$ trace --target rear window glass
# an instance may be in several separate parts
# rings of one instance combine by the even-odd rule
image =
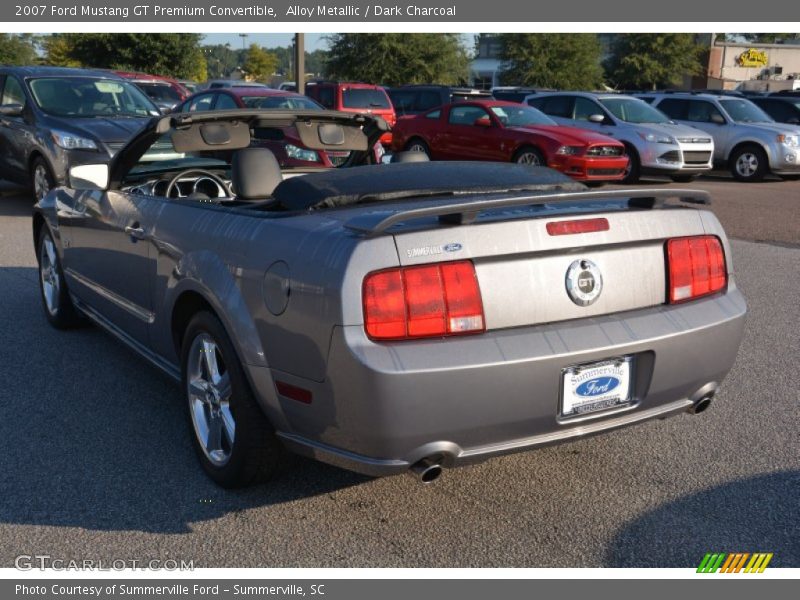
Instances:
[[[138,87],[144,91],[151,99],[158,101],[171,101],[176,103],[181,101],[181,97],[175,89],[168,84],[148,83],[137,83]]]
[[[366,88],[349,88],[342,91],[342,103],[344,108],[391,108],[390,102],[386,94],[382,90]]]
[[[241,98],[245,105],[249,108],[278,109],[303,110],[319,110],[322,108],[318,103],[311,99],[303,96],[277,96],[244,96]]]

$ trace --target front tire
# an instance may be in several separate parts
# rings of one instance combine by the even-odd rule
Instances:
[[[60,261],[53,238],[46,226],[43,226],[40,231],[37,248],[37,256],[39,264],[39,287],[45,315],[52,326],[59,329],[66,329],[75,327],[85,324],[84,320],[75,308],[70,298]]]
[[[526,146],[519,149],[513,156],[512,161],[518,164],[523,164],[533,166],[547,166],[547,162],[542,154],[538,149],[531,146]]]
[[[736,180],[744,182],[759,182],[763,180],[768,171],[768,161],[767,156],[763,149],[754,145],[747,145],[736,149],[730,158],[730,169],[731,173]]]
[[[629,162],[624,173],[622,183],[627,184],[634,184],[640,181],[641,173],[641,164],[638,152],[634,149],[632,147],[626,146],[626,152],[629,159]]]
[[[406,145],[404,150],[408,152],[417,152],[425,154],[429,159],[431,158],[430,154],[430,150],[427,144],[422,139],[418,138],[412,138]]]
[[[33,162],[31,166],[31,185],[35,198],[36,202],[40,202],[55,185],[55,179],[49,166],[43,157],[37,157]]]
[[[182,380],[194,448],[205,472],[220,486],[226,488],[243,487],[268,480],[277,470],[282,461],[284,450],[253,395],[231,341],[219,319],[209,312],[201,311],[192,318],[185,333],[181,350]]]

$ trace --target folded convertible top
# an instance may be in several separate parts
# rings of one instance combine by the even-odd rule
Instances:
[[[427,196],[530,191],[584,191],[585,186],[551,169],[514,164],[479,162],[431,162],[386,164],[337,169],[287,179],[277,186],[273,195],[287,211],[341,207],[366,202],[375,202]]]

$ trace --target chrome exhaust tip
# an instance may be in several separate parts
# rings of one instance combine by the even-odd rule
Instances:
[[[695,415],[699,414],[703,412],[710,407],[711,402],[713,398],[713,394],[709,394],[700,398],[700,399],[693,403],[689,410],[690,413]]]
[[[426,484],[432,483],[434,481],[442,474],[442,467],[437,460],[429,457],[422,459],[410,467],[410,473],[418,479],[421,483]]]

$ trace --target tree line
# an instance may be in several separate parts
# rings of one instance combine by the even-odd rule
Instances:
[[[610,45],[604,47],[598,34],[528,33],[502,33],[494,36],[499,48],[498,58],[502,63],[501,84],[563,89],[652,89],[679,85],[685,77],[703,73],[703,59],[709,48],[698,43],[695,34],[671,33],[659,34],[641,33],[612,35]],[[202,34],[122,33],[61,33],[43,36],[27,34],[0,34],[0,63],[95,67],[148,72],[199,81],[230,76],[236,70],[249,78],[264,81],[278,73],[292,79],[292,49],[283,47],[266,48],[253,44],[247,49],[234,49],[229,45],[202,45]],[[329,49],[306,52],[306,72],[318,76],[389,85],[412,83],[467,84],[473,51],[463,46],[460,34],[444,33],[401,34],[397,33],[353,34],[333,34],[327,38]],[[727,34],[727,39],[742,39],[756,43],[798,38],[800,34],[749,34]]]

